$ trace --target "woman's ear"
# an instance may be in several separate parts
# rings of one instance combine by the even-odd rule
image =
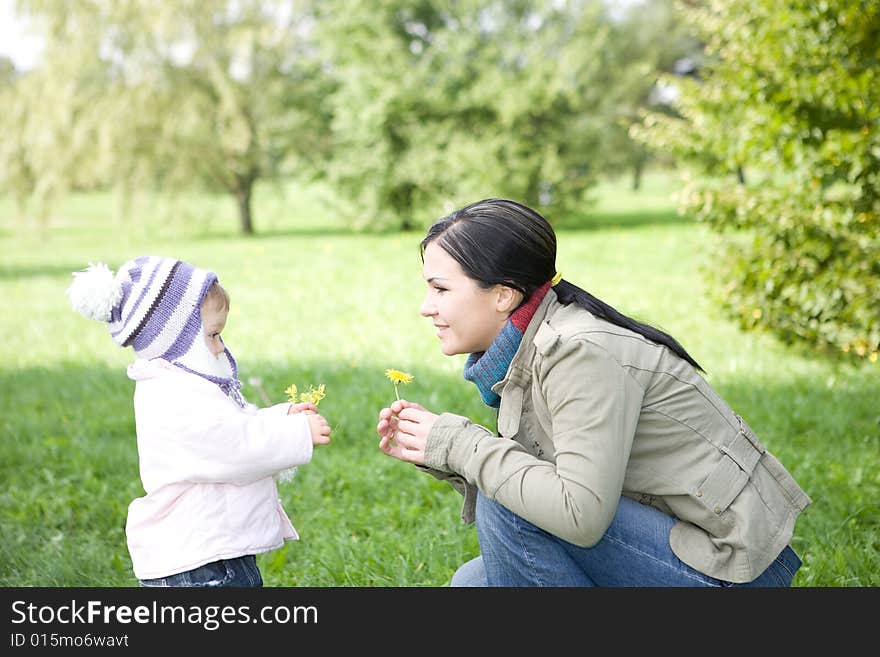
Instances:
[[[509,314],[515,310],[521,302],[523,298],[523,294],[519,291],[513,288],[500,284],[496,286],[496,308],[500,313]]]

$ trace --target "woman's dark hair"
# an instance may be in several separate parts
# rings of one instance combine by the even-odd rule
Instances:
[[[524,302],[534,291],[553,278],[556,272],[557,239],[553,228],[545,218],[533,209],[511,200],[496,198],[488,198],[468,205],[440,219],[431,226],[420,245],[420,251],[423,261],[426,247],[433,241],[460,264],[465,273],[482,287],[488,289],[499,283],[522,292]],[[597,317],[635,332],[656,343],[667,347],[698,370],[704,370],[674,338],[661,330],[628,317],[581,288],[565,280],[561,280],[553,287],[561,304],[568,305],[574,302]]]

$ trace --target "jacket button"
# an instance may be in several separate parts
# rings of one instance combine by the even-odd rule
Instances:
[[[714,509],[714,513],[716,514],[720,514],[721,513],[721,509],[719,507],[715,507]]]
[[[696,492],[696,496],[698,497],[702,497],[703,493],[702,489],[698,489]]]

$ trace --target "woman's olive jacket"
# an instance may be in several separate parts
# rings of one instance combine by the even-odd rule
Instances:
[[[561,305],[551,288],[529,324],[504,379],[492,388],[502,397],[497,419],[498,435],[451,412],[440,415],[427,437],[424,469],[449,482],[465,495],[462,519],[472,522],[476,489],[542,529],[581,547],[596,545],[612,521],[621,494],[657,508],[679,520],[670,533],[670,547],[683,562],[712,577],[735,583],[750,582],[763,572],[791,540],[796,518],[812,501],[781,464],[762,444],[745,421],[734,412],[692,366],[669,350],[634,332],[599,319],[575,304]]]

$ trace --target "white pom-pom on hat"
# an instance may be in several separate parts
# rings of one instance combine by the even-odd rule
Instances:
[[[90,263],[85,270],[73,273],[74,280],[67,292],[73,308],[87,318],[106,322],[110,320],[113,308],[122,300],[122,285],[117,282],[113,273],[105,263],[94,264]]]

